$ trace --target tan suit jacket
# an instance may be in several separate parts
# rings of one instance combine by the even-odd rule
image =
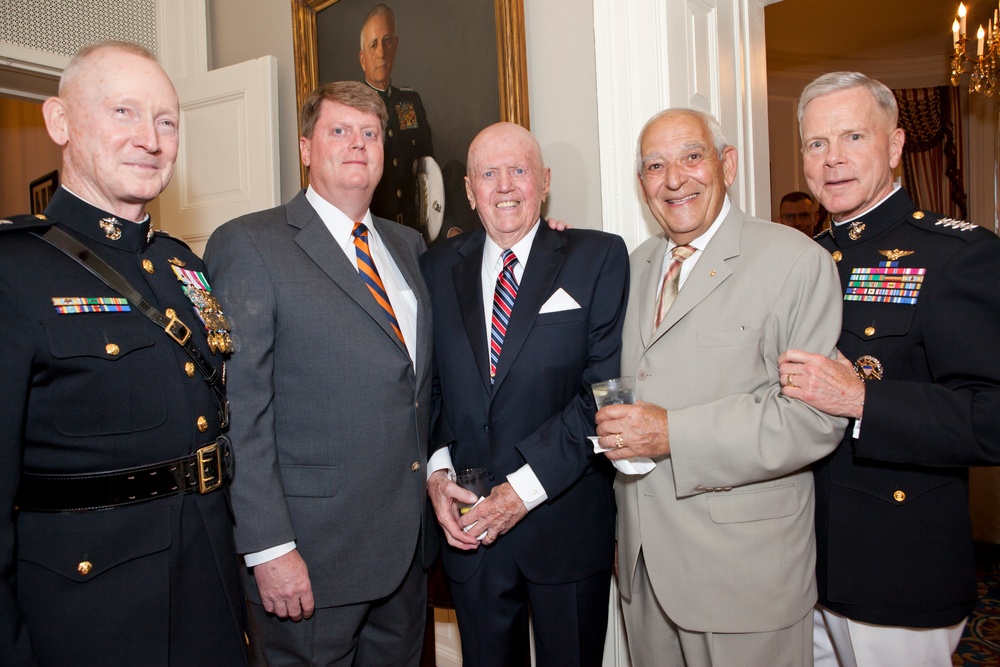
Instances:
[[[808,465],[835,449],[847,423],[780,395],[777,357],[789,347],[833,356],[841,325],[841,298],[838,277],[829,253],[796,230],[749,217],[733,207],[703,252],[657,331],[653,331],[655,303],[667,240],[662,235],[644,242],[631,256],[632,283],[623,334],[622,374],[636,377],[636,398],[667,408],[671,451],[647,476],[617,476],[620,592],[630,600],[636,563],[641,548],[653,590],[666,615],[684,629],[701,632],[767,632],[790,626],[803,618],[816,600],[813,478]]]

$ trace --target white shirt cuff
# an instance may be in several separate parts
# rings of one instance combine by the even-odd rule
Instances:
[[[518,470],[508,475],[507,480],[511,486],[524,503],[529,512],[547,500],[547,495],[539,480],[532,470],[530,465],[526,464]]]
[[[426,465],[427,473],[427,480],[435,472],[439,470],[446,469],[451,473],[455,472],[449,449],[448,447],[441,447],[430,457]]]
[[[244,560],[247,567],[253,567],[275,559],[292,551],[296,548],[296,543],[292,541],[260,551],[244,555]]]
[[[858,417],[855,422],[852,435],[853,439],[857,440],[860,436],[860,434],[862,419]]]

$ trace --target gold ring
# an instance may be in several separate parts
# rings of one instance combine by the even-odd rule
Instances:
[[[792,375],[793,374],[789,373],[786,376],[786,385],[789,387],[795,387],[791,380]]]
[[[616,448],[620,449],[624,447],[624,441],[620,432],[615,435],[615,442]]]

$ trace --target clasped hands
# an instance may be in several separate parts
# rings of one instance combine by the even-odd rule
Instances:
[[[460,505],[470,505],[479,500],[474,493],[459,486],[449,478],[447,469],[434,472],[428,479],[428,492],[436,517],[444,532],[449,545],[462,550],[474,550],[481,544],[489,546],[520,521],[528,513],[524,503],[507,481],[492,489],[491,493],[464,515],[460,513]]]
[[[596,416],[597,430],[600,447],[611,450],[604,453],[608,459],[613,460],[641,457],[653,459],[666,456],[670,453],[670,447],[667,411],[659,406],[638,400],[635,404],[617,404],[607,406],[598,411]]]

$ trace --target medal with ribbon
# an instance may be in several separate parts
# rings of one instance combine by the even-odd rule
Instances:
[[[193,305],[196,313],[206,329],[209,348],[213,354],[220,351],[224,353],[232,353],[234,348],[231,336],[231,326],[222,311],[221,305],[211,293],[211,288],[203,273],[184,268],[172,263],[171,268],[182,285],[182,289]]]

